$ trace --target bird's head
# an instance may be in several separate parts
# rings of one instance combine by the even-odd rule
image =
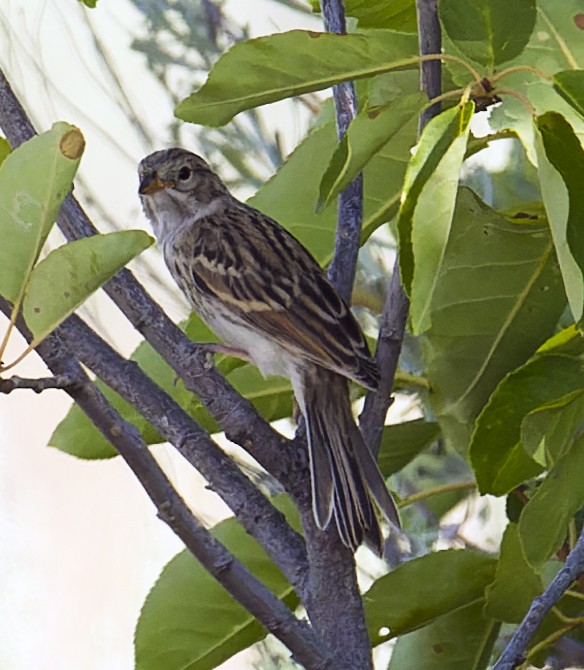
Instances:
[[[150,220],[157,237],[162,240],[186,220],[193,221],[207,214],[223,196],[228,195],[227,189],[221,180],[201,157],[181,148],[173,148],[152,153],[142,160],[138,167],[139,181],[139,193],[145,213]]]

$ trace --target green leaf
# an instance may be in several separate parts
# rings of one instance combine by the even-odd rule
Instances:
[[[475,0],[471,3],[461,0],[439,0],[439,12],[442,25],[449,37],[464,55],[486,67],[493,68],[518,56],[527,44],[533,31],[536,18],[536,0],[514,0],[510,3],[506,0]]]
[[[584,70],[565,70],[553,74],[552,79],[555,91],[574,109],[581,115],[584,116]]]
[[[5,138],[0,136],[0,166],[11,152],[12,149],[9,143]]]
[[[414,260],[413,231],[414,215],[418,199],[423,189],[452,143],[460,135],[460,123],[461,119],[459,107],[447,110],[431,120],[425,127],[415,152],[409,163],[406,171],[397,223],[400,252],[400,267],[402,282],[407,293],[411,296],[414,272]]]
[[[96,290],[113,276],[131,260],[155,241],[145,231],[135,230],[127,230],[77,240],[51,251],[32,271],[23,302],[23,315],[37,342],[43,339],[63,321]]]
[[[290,416],[292,412],[293,395],[289,382],[278,378],[263,379],[255,366],[227,356],[216,356],[216,365],[238,392],[250,400],[266,420],[271,421]],[[146,342],[142,342],[132,354],[131,359],[170,396],[204,429],[211,433],[220,432],[220,427],[194,395],[189,392],[163,358]],[[99,459],[117,456],[116,452],[77,405],[73,406],[54,432],[48,444],[77,457],[87,459]],[[137,427],[147,444],[156,444],[164,441],[158,432],[128,403],[98,380],[97,385],[125,419]],[[201,342],[216,342],[218,337],[193,313],[186,324],[185,331],[191,339]]]
[[[180,553],[166,566],[146,599],[136,628],[135,643],[136,670],[210,670],[243,649],[264,638],[267,633],[258,622],[222,588],[218,582],[185,550]],[[289,584],[260,547],[234,519],[229,519],[214,526],[213,534],[256,576],[281,600],[293,609],[299,600]]]
[[[293,152],[275,175],[247,202],[275,219],[295,236],[315,257],[321,265],[326,265],[332,257],[337,219],[336,202],[319,212],[315,211],[319,190],[319,183],[337,144],[337,135],[334,120],[313,130]],[[391,218],[397,210],[404,176],[411,147],[416,140],[417,128],[417,118],[412,118],[411,122],[402,127],[386,145],[369,161],[364,170],[364,216],[361,243],[365,242],[377,227]]]
[[[389,665],[387,670],[463,670],[484,670],[487,666],[501,626],[493,620],[484,618],[482,612],[483,600],[478,601],[443,616],[427,626],[398,639],[394,648]]]
[[[466,451],[475,420],[498,383],[510,371],[525,362],[534,351],[553,331],[565,305],[562,283],[545,219],[511,219],[491,209],[467,189],[461,188],[452,224],[451,233],[437,281],[431,308],[432,326],[425,334],[422,343],[427,376],[430,386],[429,399],[446,439],[462,454]]]
[[[215,64],[204,86],[179,104],[175,111],[177,117],[190,122],[219,127],[229,121],[239,112],[289,97],[327,88],[342,81],[364,78],[412,65],[412,58],[418,52],[416,35],[389,31],[375,31],[369,34],[357,34],[341,35],[296,30],[247,41],[235,45]]]
[[[563,354],[546,354],[536,356],[504,378],[492,395],[477,421],[470,448],[471,459],[481,493],[491,493],[495,495],[504,495],[524,481],[540,473],[543,467],[527,455],[520,442],[522,421],[528,413],[570,393],[582,389],[584,385],[584,363],[576,357]]]
[[[73,404],[66,416],[57,426],[50,437],[48,445],[72,456],[86,460],[100,460],[116,457],[118,453],[107,439],[96,427],[77,404]],[[155,429],[128,403],[98,379],[94,381],[99,389],[113,406],[125,419],[139,428],[143,438],[147,444],[155,444],[163,441]]]
[[[572,444],[576,433],[581,431],[584,414],[584,389],[569,394],[537,408],[526,415],[521,424],[521,442],[525,450],[537,462],[544,467],[552,467]]]
[[[344,0],[346,15],[357,18],[359,29],[374,28],[383,28],[407,32],[417,32],[416,8],[414,0],[393,0],[389,2],[385,0]]]
[[[486,586],[493,581],[497,560],[485,554],[467,550],[446,550],[426,555],[403,563],[390,573],[378,579],[364,595],[364,600],[367,624],[373,646],[382,643],[388,635],[382,631],[387,628],[394,637],[427,625],[443,615],[482,599]],[[431,595],[427,586],[431,584]]]
[[[487,617],[509,623],[521,623],[534,598],[543,592],[543,585],[540,577],[526,560],[516,524],[509,524],[506,529],[503,538],[494,581],[487,589],[484,612]]]
[[[532,72],[520,70],[505,77],[504,86],[528,97],[539,116],[547,111],[554,111],[563,114],[573,127],[580,138],[584,138],[584,120],[572,105],[572,101],[566,101],[559,91],[555,81],[555,74],[570,69],[584,69],[584,40],[576,19],[582,12],[582,0],[538,0],[536,25],[527,46],[521,54],[511,62],[509,66],[526,66],[540,70],[552,78],[554,85]],[[524,103],[510,96],[505,96],[504,103],[493,109],[489,121],[494,130],[506,128],[513,129],[521,139],[532,163],[537,164],[534,142],[533,114]],[[563,93],[571,94],[571,89],[567,88]],[[465,82],[468,77],[465,73]]]
[[[384,147],[398,131],[418,115],[426,98],[419,93],[399,98],[379,107],[365,109],[355,117],[341,140],[321,181],[318,205],[319,209],[327,206],[359,173],[372,157]]]
[[[437,440],[440,436],[440,427],[438,423],[418,419],[412,421],[408,421],[398,424],[386,425],[383,430],[382,440],[378,460],[379,467],[385,478],[399,471],[415,458],[418,454]]]
[[[536,148],[538,160],[538,174],[544,202],[548,216],[570,306],[576,322],[582,318],[584,311],[584,197],[580,176],[584,168],[584,151],[571,126],[560,114],[549,112],[537,118],[536,125],[539,134],[536,138]]]
[[[80,2],[84,5],[90,8],[95,8],[98,1],[99,0],[77,0]]]
[[[584,436],[581,436],[565,456],[561,458],[541,483],[523,510],[519,520],[519,530],[526,557],[530,564],[537,568],[541,567],[561,546],[566,538],[569,525],[574,515],[584,504],[584,483],[582,477],[584,470]]]
[[[62,121],[54,125],[51,130],[27,141],[7,156],[0,166],[0,277],[0,294],[14,304],[19,300],[28,278],[65,197],[69,191],[84,148],[83,137],[78,129]]]
[[[430,308],[437,280],[449,237],[458,188],[459,177],[468,139],[469,125],[474,109],[474,104],[470,102],[458,107],[449,109],[431,120],[424,129],[418,146],[406,173],[398,224],[400,247],[400,267],[406,290],[410,298],[410,324],[413,334],[419,335],[431,326]]]
[[[320,212],[315,211],[318,195],[318,184],[337,142],[337,137],[334,120],[311,131],[286,160],[275,175],[262,186],[255,195],[250,198],[247,203],[274,218],[298,239],[314,256],[321,265],[326,264],[331,258],[334,245],[336,222],[336,203]]]

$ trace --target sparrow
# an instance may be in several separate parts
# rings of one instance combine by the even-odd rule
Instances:
[[[327,529],[333,517],[342,542],[354,552],[365,539],[382,555],[383,539],[373,500],[390,523],[399,527],[398,513],[372,452],[365,443],[353,417],[349,393],[349,379],[373,391],[379,386],[379,373],[356,318],[311,254],[282,226],[262,212],[237,200],[219,177],[201,157],[177,147],[152,153],[139,164],[139,194],[145,213],[160,244],[170,273],[197,313],[234,353],[253,362],[264,376],[277,375],[288,377],[305,424],[309,454],[313,513],[318,528]]]

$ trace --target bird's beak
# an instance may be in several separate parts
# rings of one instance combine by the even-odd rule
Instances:
[[[139,195],[149,195],[164,189],[172,188],[176,185],[172,182],[167,182],[165,183],[160,180],[158,174],[154,173],[150,174],[147,174],[141,179],[139,187]]]

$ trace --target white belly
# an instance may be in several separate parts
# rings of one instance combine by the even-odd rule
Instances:
[[[246,352],[264,376],[276,375],[290,378],[295,377],[296,361],[290,352],[275,343],[274,339],[262,335],[243,324],[219,316],[201,312],[201,316],[215,333],[227,344]]]

